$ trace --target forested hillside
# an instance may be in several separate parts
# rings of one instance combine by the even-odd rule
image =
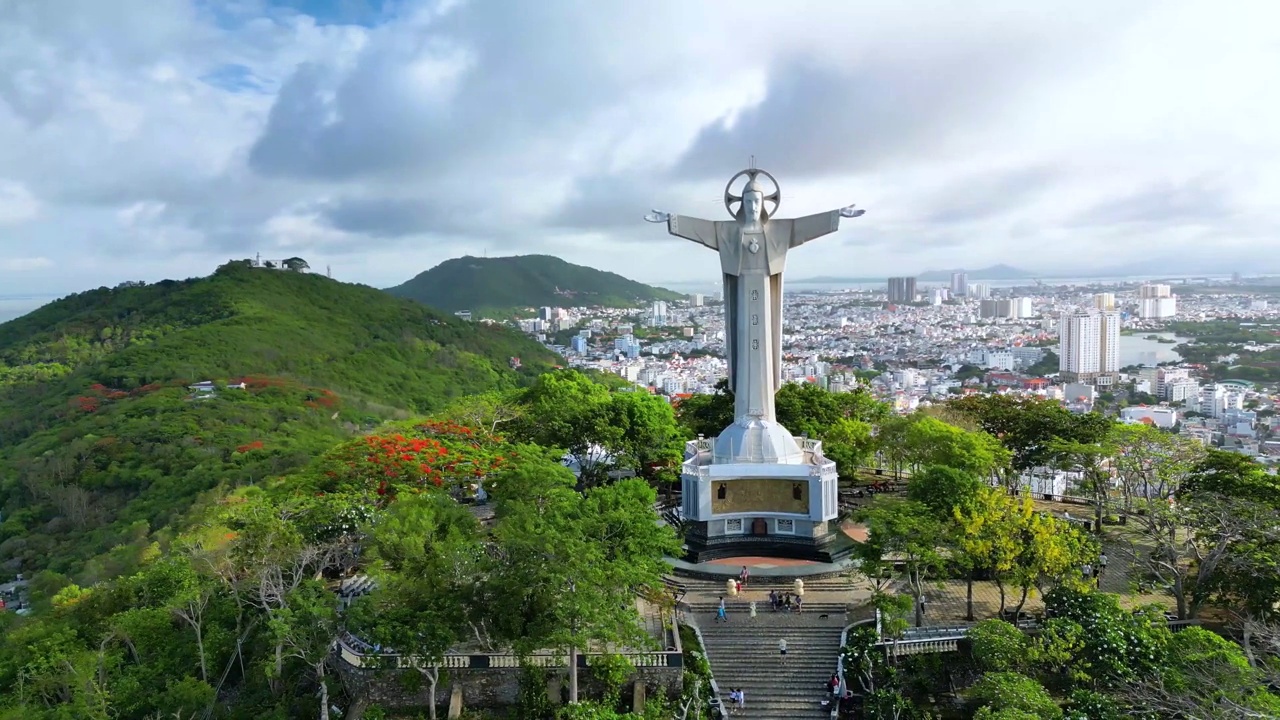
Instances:
[[[496,327],[467,323],[372,288],[341,283],[320,276],[255,268],[239,262],[225,265],[209,278],[104,288],[69,296],[0,328],[0,576],[49,568],[88,582],[129,570],[154,540],[208,490],[249,483],[299,467],[342,440],[385,419],[439,408],[461,395],[518,387],[554,361],[554,355],[517,333]],[[206,395],[187,388],[199,381],[214,381],[218,389]],[[521,358],[521,369],[511,369],[511,357]]]
[[[674,301],[683,298],[679,293],[634,281],[613,273],[573,264],[552,256],[529,255],[491,258],[462,257],[449,260],[416,276],[401,285],[387,289],[390,293],[449,311],[496,309],[537,306],[589,306],[626,307],[654,300]]]

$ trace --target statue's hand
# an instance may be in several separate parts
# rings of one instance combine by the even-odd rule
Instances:
[[[857,218],[865,213],[865,209],[857,209],[852,203],[851,205],[844,207],[839,210],[839,214],[843,217],[848,218]]]
[[[659,211],[654,209],[644,216],[644,220],[651,223],[660,223],[667,222],[671,219],[672,214]]]

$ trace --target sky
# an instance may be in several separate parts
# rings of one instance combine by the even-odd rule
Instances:
[[[338,279],[391,286],[453,256],[546,253],[648,282],[715,281],[719,264],[709,251],[641,221],[650,208],[723,220],[723,185],[753,157],[782,184],[781,217],[792,217],[857,203],[867,214],[789,255],[787,277],[888,275],[1006,263],[1051,276],[1131,267],[1138,272],[1280,272],[1280,91],[1280,2],[1157,0],[810,1],[330,0],[0,0],[0,296],[62,294],[121,282],[205,275],[230,258],[299,256]]]

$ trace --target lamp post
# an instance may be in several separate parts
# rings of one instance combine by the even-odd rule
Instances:
[[[571,630],[569,660],[569,703],[575,705],[578,701],[578,650],[576,646],[576,632],[577,620],[576,615],[571,621]],[[568,583],[568,588],[571,595],[576,595],[576,580],[570,579]],[[576,607],[575,603],[571,603],[571,607]]]

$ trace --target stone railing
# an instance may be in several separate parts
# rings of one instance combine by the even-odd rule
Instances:
[[[438,664],[440,668],[457,669],[517,668],[528,665],[539,667],[569,667],[568,653],[538,652],[522,658],[514,653],[445,654]],[[378,650],[350,635],[338,639],[336,650],[338,657],[347,664],[356,668],[370,668],[393,667],[397,669],[405,669],[423,667],[423,660],[418,657]],[[682,668],[682,655],[678,647],[667,651],[634,651],[626,650],[616,653],[627,658],[635,668]],[[578,653],[578,668],[588,667],[589,657],[603,653]]]
[[[710,464],[699,464],[697,458],[682,463],[682,474],[697,477],[710,477]],[[822,477],[824,469],[828,467],[834,467],[834,461],[823,459],[820,464],[810,465],[790,465],[781,467],[803,467],[809,469],[806,476],[792,476],[788,475],[786,479],[793,480],[799,477]]]

